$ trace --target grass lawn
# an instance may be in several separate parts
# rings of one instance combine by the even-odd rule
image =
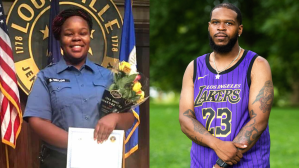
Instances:
[[[190,167],[190,158],[189,154],[191,146],[191,141],[181,132],[178,119],[179,109],[179,105],[169,105],[151,104],[150,107],[150,168],[186,168]],[[299,137],[299,108],[289,108],[285,109],[281,108],[272,108],[269,122],[271,141],[271,146],[270,163],[271,167],[276,168],[295,167],[299,167],[299,145],[297,145]]]

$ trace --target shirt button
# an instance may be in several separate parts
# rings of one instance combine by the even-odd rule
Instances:
[[[83,85],[85,84],[81,84],[81,87],[85,86]]]
[[[84,102],[87,102],[87,99],[83,99]]]
[[[87,116],[85,116],[85,119],[88,120],[90,118]]]

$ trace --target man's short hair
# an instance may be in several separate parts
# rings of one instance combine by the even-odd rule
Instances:
[[[239,24],[240,26],[242,23],[242,17],[241,12],[238,7],[237,7],[230,3],[222,3],[217,5],[211,10],[210,14],[210,18],[211,20],[212,13],[214,9],[219,8],[225,8],[230,9],[236,12],[237,14],[237,21]]]

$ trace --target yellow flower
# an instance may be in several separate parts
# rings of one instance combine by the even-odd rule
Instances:
[[[136,92],[136,93],[140,91],[142,87],[140,82],[134,82],[133,89],[132,90]]]
[[[122,61],[119,66],[119,70],[125,72],[127,74],[129,74],[131,71],[131,64],[127,62],[123,61]]]
[[[144,91],[141,91],[136,94],[141,96],[140,97],[138,101],[137,99],[137,103],[139,103],[143,101],[144,99]]]
[[[144,91],[141,91],[136,94],[139,95],[140,95],[140,99],[141,101],[144,97]]]

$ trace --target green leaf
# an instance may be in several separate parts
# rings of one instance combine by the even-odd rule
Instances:
[[[140,99],[141,96],[139,95],[135,95],[135,96],[131,98],[131,101],[135,102]]]
[[[114,90],[116,90],[116,86],[117,87],[114,83],[110,85],[109,90],[109,91]]]
[[[125,89],[121,89],[123,94],[122,93],[123,97],[123,98],[128,99],[129,97],[129,91]]]
[[[125,88],[125,85],[132,83],[136,77],[137,74],[133,74],[133,75],[126,76],[118,80],[116,84],[120,87],[118,88]]]

